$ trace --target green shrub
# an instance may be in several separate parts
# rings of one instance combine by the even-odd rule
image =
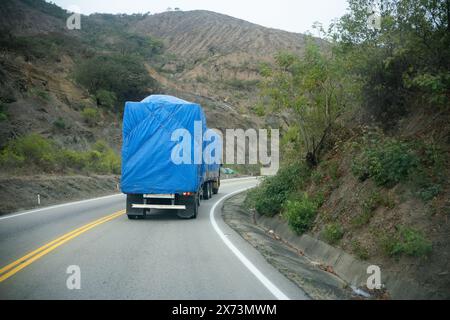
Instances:
[[[352,222],[353,226],[358,227],[368,224],[370,220],[375,209],[376,209],[380,206],[382,202],[380,194],[377,192],[373,192],[368,198],[363,201],[361,205],[362,209],[362,212],[352,220]]]
[[[412,173],[419,163],[419,159],[408,143],[402,142],[392,138],[380,139],[382,138],[366,138],[362,146],[362,150],[360,154],[354,158],[352,165],[352,171],[362,182],[368,178],[373,178],[376,184],[380,186],[392,186],[406,179]]]
[[[103,107],[104,107],[108,109],[113,109],[117,102],[117,98],[114,92],[112,92],[105,90],[101,89],[97,91],[95,97],[96,95],[97,105]]]
[[[63,118],[59,117],[58,119],[53,122],[53,124],[55,128],[63,130],[66,129],[66,124]]]
[[[417,190],[417,194],[423,201],[427,202],[432,200],[439,195],[442,191],[442,186],[439,184],[435,184],[431,183],[431,184],[424,186],[418,191]]]
[[[265,116],[266,112],[266,110],[263,104],[260,103],[255,106],[253,110],[257,116],[261,117]]]
[[[372,216],[372,212],[367,212],[363,211],[354,218],[353,219],[351,222],[354,227],[360,227],[366,225],[370,222]]]
[[[367,213],[371,213],[375,210],[380,206],[382,201],[381,198],[380,193],[376,192],[373,192],[368,198],[364,200],[362,204],[362,208],[363,212]]]
[[[85,87],[92,93],[96,93],[101,90],[106,90],[115,94],[118,102],[122,103],[127,100],[132,101],[138,101],[150,93],[159,89],[158,83],[149,75],[145,68],[142,57],[132,54],[116,55],[101,55],[86,59],[77,65],[74,76],[76,81]],[[149,92],[149,88],[153,89]]]
[[[90,172],[102,174],[119,174],[121,169],[121,160],[119,155],[104,142],[99,140],[90,151],[78,151],[58,148],[52,141],[44,138],[37,134],[31,134],[20,138],[9,141],[5,147],[0,153],[0,165],[8,168],[21,169],[37,168],[45,172],[59,171],[62,172],[69,172],[72,170],[80,172]]]
[[[93,126],[97,124],[100,118],[100,115],[97,109],[88,107],[87,107],[83,109],[82,114],[83,117],[85,121],[89,126]]]
[[[369,254],[368,249],[363,246],[359,241],[354,240],[353,242],[352,240],[352,249],[353,251],[359,259],[363,260],[367,260],[369,258]]]
[[[395,234],[385,235],[381,238],[381,246],[383,250],[387,255],[392,256],[396,256],[405,255],[409,256],[420,257],[426,255],[430,253],[432,249],[432,243],[424,237],[422,233],[414,229],[405,227],[400,227],[398,231]]]
[[[311,229],[314,223],[317,213],[317,206],[315,202],[310,199],[306,193],[299,199],[291,201],[292,200],[287,201],[284,207],[284,216],[288,222],[289,226],[299,235]]]
[[[84,152],[74,151],[75,150],[70,150],[64,149],[66,150],[62,150],[59,154],[58,161],[59,165],[63,168],[70,168],[75,170],[80,171],[83,169],[87,166],[87,160]]]
[[[8,117],[6,113],[5,112],[6,106],[2,103],[0,103],[0,121],[4,121],[7,120]]]
[[[336,181],[339,177],[339,163],[336,161],[331,161],[327,163],[327,172],[330,177],[333,181]]]
[[[56,160],[56,149],[52,142],[37,134],[33,133],[10,141],[2,151],[0,158],[0,162],[6,166],[15,167],[21,167],[25,165],[34,165],[44,169],[45,170],[50,170],[54,167]]]
[[[106,142],[102,141],[98,141],[93,147],[93,149],[86,154],[87,166],[91,171],[102,174],[109,173],[119,174],[121,169],[121,163],[120,158],[111,148],[107,146]]]
[[[277,175],[271,177],[267,177],[261,184],[261,186],[251,193],[254,207],[259,214],[271,216],[280,213],[284,203],[292,192],[303,185],[309,177],[310,171],[303,163],[294,163],[280,169]]]
[[[322,232],[322,237],[324,238],[326,242],[332,245],[337,243],[338,241],[342,239],[344,235],[344,231],[341,225],[336,223],[331,223],[333,224],[327,224]]]
[[[196,77],[196,81],[200,83],[206,83],[208,82],[208,78],[205,76],[200,76],[200,75]]]
[[[420,197],[425,202],[431,201],[439,195],[443,190],[443,184],[445,184],[446,175],[441,173],[445,172],[446,164],[446,154],[442,148],[433,143],[428,143],[424,142],[417,145],[421,155],[421,163],[412,177],[412,182],[413,186],[416,190],[416,195]]]
[[[0,154],[0,165],[3,167],[14,168],[18,168],[23,167],[24,164],[26,159],[24,155],[20,155],[15,153],[11,148],[7,147]]]
[[[236,79],[232,79],[230,80],[226,80],[225,79],[224,84],[236,90],[250,91],[251,90],[256,89],[260,81],[258,80],[244,80]]]
[[[33,88],[31,91],[32,95],[36,96],[45,101],[49,101],[50,97],[49,93],[46,91],[40,88]]]
[[[312,182],[316,185],[319,185],[322,181],[324,177],[324,173],[319,169],[317,168],[312,172],[311,177]]]

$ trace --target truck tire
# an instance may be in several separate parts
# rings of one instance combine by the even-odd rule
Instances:
[[[213,182],[213,186],[212,188],[213,194],[216,194],[214,195],[218,194],[220,185],[220,177],[217,181]]]
[[[210,198],[209,194],[210,196],[209,189],[208,185],[209,183],[207,182],[203,184],[203,193],[202,191],[203,196],[203,200],[208,200]]]
[[[212,181],[208,182],[209,198],[212,198],[213,194],[212,186],[212,182],[210,182]]]
[[[128,219],[131,220],[141,220],[145,218],[145,216],[141,215],[127,215]]]
[[[192,211],[193,212],[192,219],[196,219],[198,215],[199,206],[199,202],[197,196],[196,199],[195,199]]]
[[[144,219],[146,212],[142,209],[138,209],[132,208],[132,204],[144,204],[144,202],[143,195],[139,194],[127,194],[126,205],[126,213],[129,219],[131,220],[140,219]]]
[[[182,219],[196,219],[198,214],[199,206],[199,194],[197,193],[189,202],[186,206],[186,210],[178,210],[177,213],[178,217]]]

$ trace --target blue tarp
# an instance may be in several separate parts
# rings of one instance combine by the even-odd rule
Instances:
[[[132,194],[168,194],[184,192],[196,192],[202,184],[208,169],[218,170],[218,165],[192,164],[175,164],[171,158],[172,151],[177,144],[176,140],[171,142],[172,133],[178,129],[187,129],[194,138],[194,121],[200,121],[204,133],[207,129],[205,115],[200,105],[182,100],[175,97],[162,95],[152,95],[140,102],[127,102],[125,106],[123,126],[122,168],[121,189],[123,193]],[[191,154],[201,152],[192,143]]]

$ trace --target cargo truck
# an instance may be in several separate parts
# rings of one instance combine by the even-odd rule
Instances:
[[[126,195],[126,213],[130,219],[142,219],[154,209],[172,210],[176,211],[179,217],[185,219],[197,218],[199,208],[201,200],[206,200],[218,193],[220,185],[220,163],[216,160],[212,163],[205,161],[203,153],[207,143],[203,138],[203,133],[207,132],[206,118],[201,106],[175,97],[163,95],[153,95],[140,102],[127,102],[124,109],[123,129],[121,191]],[[187,134],[188,138],[192,137],[192,141],[183,141],[183,146],[188,146],[188,150],[179,151],[180,141],[174,138],[179,130]],[[179,156],[178,152],[187,153],[180,156],[191,161],[174,161],[174,155]],[[221,158],[221,143],[213,155],[215,159]],[[198,132],[199,128],[201,133],[200,138]]]

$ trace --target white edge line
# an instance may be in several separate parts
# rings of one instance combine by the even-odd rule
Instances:
[[[123,194],[119,193],[121,194],[117,194],[96,198],[95,198],[84,200],[73,202],[66,203],[37,209],[27,211],[19,213],[14,214],[10,214],[5,216],[0,217],[0,220],[3,220],[16,217],[38,212],[59,208],[67,206],[80,204],[94,201],[106,199],[114,197],[122,196]]]
[[[83,200],[78,201],[74,202],[70,202],[52,206],[44,207],[45,208],[34,209],[18,213],[8,214],[0,217],[0,220],[4,220],[33,213],[59,208],[71,205],[75,205],[94,201],[108,199],[108,198],[117,197],[122,195],[124,194],[121,193],[117,194],[101,197]],[[256,179],[256,177],[243,177],[245,178],[227,179],[222,181],[222,183],[227,182],[237,182],[240,180],[249,180],[253,178]]]
[[[272,294],[279,300],[290,300],[288,296],[287,296],[274,284],[243,254],[232,243],[224,234],[219,227],[215,219],[215,211],[218,205],[226,199],[231,197],[237,194],[248,190],[254,187],[249,187],[235,191],[223,197],[216,202],[213,206],[210,211],[210,220],[212,225],[214,229],[221,239],[227,246],[237,257]]]

